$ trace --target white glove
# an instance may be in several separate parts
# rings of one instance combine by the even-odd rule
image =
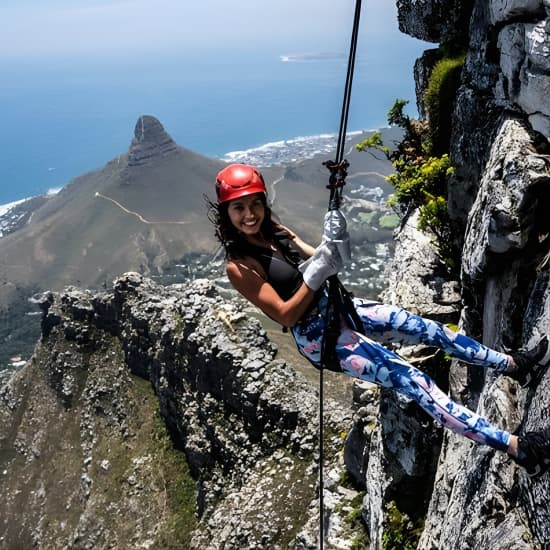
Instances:
[[[343,262],[349,262],[351,259],[351,250],[349,234],[347,230],[347,223],[345,217],[339,209],[329,210],[325,215],[323,228],[323,242],[327,241],[336,243],[338,250]]]
[[[317,291],[323,284],[327,278],[338,273],[343,266],[343,263],[337,248],[336,244],[327,241],[320,244],[315,251],[313,255],[306,261],[299,265],[299,269],[302,273],[305,284],[314,291]]]

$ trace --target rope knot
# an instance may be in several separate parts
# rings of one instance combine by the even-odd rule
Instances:
[[[346,182],[345,180],[347,176],[347,169],[349,166],[349,162],[345,159],[340,162],[330,161],[326,161],[322,164],[327,167],[330,172],[329,181],[326,187],[329,189],[339,189],[343,187]]]

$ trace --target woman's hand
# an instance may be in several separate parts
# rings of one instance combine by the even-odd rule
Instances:
[[[299,269],[303,275],[304,282],[312,291],[317,291],[330,276],[335,275],[343,268],[343,262],[338,250],[338,245],[331,241],[327,241],[322,243],[315,251],[312,257],[300,264]]]
[[[295,233],[286,227],[281,225],[280,227],[288,234],[288,238],[292,241],[292,246],[300,253],[302,257],[307,258],[311,257],[315,253],[315,248],[304,241]]]

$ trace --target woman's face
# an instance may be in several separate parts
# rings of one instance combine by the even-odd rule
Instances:
[[[258,233],[265,216],[265,211],[263,198],[260,192],[255,194],[240,197],[229,202],[228,209],[228,214],[231,222],[238,231],[245,235],[254,235]]]

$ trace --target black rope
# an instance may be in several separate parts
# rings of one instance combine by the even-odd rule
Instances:
[[[352,33],[348,62],[344,95],[343,104],[341,115],[340,125],[336,155],[336,163],[339,163],[343,160],[349,110],[355,63],[361,7],[361,0],[356,0],[355,10]]]
[[[323,405],[324,395],[324,367],[329,355],[331,361],[335,361],[335,342],[339,331],[340,315],[346,313],[346,321],[353,329],[358,328],[361,324],[353,305],[351,296],[343,287],[336,276],[329,277],[329,293],[327,306],[319,372],[319,519],[319,549],[323,550],[324,546],[324,473],[323,469],[324,455],[324,409]],[[349,164],[344,158],[344,152],[356,54],[361,8],[361,0],[356,0],[343,101],[335,160],[323,163],[330,170],[329,184],[330,194],[328,211],[340,208],[342,197],[342,192],[346,177]],[[335,310],[335,304],[341,304],[338,311]],[[343,313],[340,309],[347,310]]]

